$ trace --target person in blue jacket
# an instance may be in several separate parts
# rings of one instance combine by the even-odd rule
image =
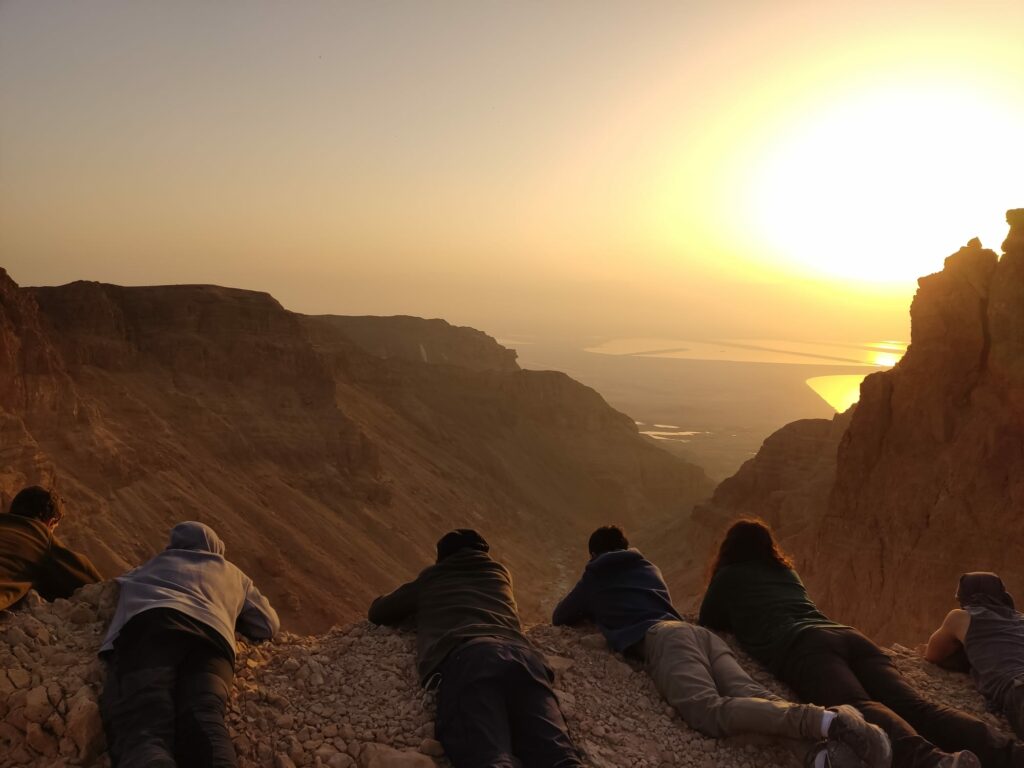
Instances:
[[[706,735],[718,738],[741,734],[758,733],[782,739],[808,766],[842,768],[888,768],[892,759],[889,742],[882,730],[867,723],[854,708],[845,706],[827,710],[818,706],[788,702],[761,686],[741,667],[730,647],[713,632],[684,620],[673,604],[660,570],[630,545],[622,530],[615,525],[597,528],[588,541],[590,559],[578,583],[555,608],[551,622],[556,625],[572,624],[592,619],[613,650],[641,660],[663,696],[680,714],[687,724]]]

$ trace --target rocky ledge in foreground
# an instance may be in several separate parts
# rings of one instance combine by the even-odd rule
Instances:
[[[228,719],[242,768],[290,768],[297,766],[340,768],[430,768],[449,765],[434,735],[434,703],[415,682],[413,635],[359,623],[308,638],[289,634],[262,645],[240,644],[235,685]],[[72,600],[46,604],[32,594],[26,609],[0,614],[0,767],[108,766],[97,702],[104,671],[94,654],[116,601],[116,588],[110,583],[82,588]],[[608,650],[599,634],[539,625],[529,631],[530,638],[547,656],[557,676],[556,687],[574,739],[596,768],[687,766],[694,768],[745,768],[792,765],[788,752],[774,745],[711,740],[688,728],[661,700],[648,676]],[[933,700],[968,710],[1007,730],[1006,722],[988,713],[968,678],[927,665],[906,648],[893,648],[897,663]],[[742,653],[741,661],[763,683],[785,696],[787,691]]]

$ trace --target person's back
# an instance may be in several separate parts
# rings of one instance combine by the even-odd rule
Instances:
[[[99,653],[110,663],[101,703],[114,768],[234,766],[237,758],[224,719],[234,673],[235,629],[254,639],[269,639],[280,626],[276,612],[247,576],[224,557],[225,545],[210,527],[190,520],[173,527],[167,548],[139,567],[117,578],[120,588],[118,605]]]
[[[579,768],[582,764],[570,738],[551,685],[552,675],[540,654],[522,633],[508,569],[490,557],[488,543],[473,529],[456,529],[437,541],[437,563],[423,570],[416,579],[373,601],[367,616],[372,623],[396,626],[411,620],[416,624],[419,676],[424,686],[436,683],[438,693],[436,734],[455,768],[486,765],[501,768],[525,765],[535,768]]]
[[[702,623],[718,628],[732,630],[745,649],[771,667],[774,674],[805,701],[853,705],[869,721],[882,727],[891,739],[894,768],[1010,768],[1024,764],[1024,753],[1015,742],[969,714],[930,702],[906,680],[889,655],[856,629],[831,622],[810,600],[788,556],[782,551],[768,526],[761,520],[740,519],[729,527],[718,550],[700,614]]]
[[[585,619],[593,619],[613,650],[620,652],[627,650],[643,639],[648,629],[661,621],[682,619],[672,604],[668,589],[659,569],[651,563],[634,547],[605,552],[594,557],[589,561],[577,586],[559,602],[552,615],[552,624],[557,625],[572,624]]]
[[[1005,714],[1018,736],[1024,735],[1024,615],[1017,611],[1012,597],[997,574],[989,572],[969,572],[961,575],[955,597],[961,607],[950,611],[939,628],[932,634],[924,651],[925,658],[934,663],[960,668],[965,657],[971,675],[991,710]]]
[[[374,601],[368,612],[368,619],[373,623],[396,625],[413,616],[417,632],[418,671],[423,682],[436,669],[452,649],[467,639],[478,637],[499,637],[511,642],[528,643],[522,633],[510,575],[507,568],[493,559],[486,551],[471,547],[464,547],[422,571],[414,581]]]
[[[233,652],[235,628],[253,639],[264,639],[274,636],[279,626],[278,617],[247,575],[224,557],[225,545],[212,529],[201,523],[190,521],[178,524],[172,529],[168,547],[141,566],[116,578],[120,588],[118,605],[100,652],[111,650],[123,627],[142,612],[163,608],[172,609],[194,619],[215,632]]]
[[[11,502],[9,513],[0,515],[0,610],[9,608],[22,599],[33,588],[46,600],[69,597],[79,587],[100,581],[102,577],[89,559],[65,547],[53,534],[64,515],[63,503],[57,495],[38,486],[31,486],[20,491]]]
[[[699,623],[710,628],[733,632],[745,650],[768,667],[776,669],[788,648],[803,630],[812,627],[836,627],[843,626],[832,621],[820,611],[809,597],[801,580],[793,569],[772,560],[761,558],[725,565],[714,574],[709,584],[700,609]]]
[[[990,707],[998,711],[1002,709],[1007,693],[1017,680],[1024,680],[1024,615],[1014,610],[1003,612],[984,606],[969,606],[964,609],[972,617],[966,634],[965,651],[971,666],[971,675]]]

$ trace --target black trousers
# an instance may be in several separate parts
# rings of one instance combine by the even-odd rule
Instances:
[[[1009,736],[990,727],[979,719],[959,710],[928,702],[900,673],[889,656],[862,634],[850,628],[811,628],[802,632],[787,653],[778,676],[804,700],[826,707],[847,704],[855,706],[869,722],[879,726],[888,734],[893,746],[893,763],[896,768],[934,768],[945,753],[968,749],[978,756],[984,768],[1021,768],[1024,764],[1024,747]]]
[[[100,702],[113,768],[235,768],[238,763],[225,722],[225,712],[233,677],[233,662],[207,640],[192,633],[153,630],[131,633],[119,639],[112,654],[108,658],[108,676]]]
[[[530,768],[581,768],[583,763],[568,735],[565,722],[552,689],[549,671],[537,652],[527,647],[494,638],[482,638],[468,641],[451,652],[439,669],[441,677],[438,699],[437,735],[455,768],[510,768],[520,765]]]

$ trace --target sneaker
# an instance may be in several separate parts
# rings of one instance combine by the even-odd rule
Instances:
[[[981,768],[981,764],[980,760],[974,753],[967,750],[963,750],[953,753],[944,755],[940,760],[937,768]]]
[[[887,736],[879,727],[866,722],[860,712],[850,705],[841,705],[831,709],[836,715],[829,728],[827,747],[831,758],[833,750],[844,744],[860,759],[867,768],[889,768],[892,761],[891,745]],[[980,766],[949,766],[946,768],[980,768]]]
[[[822,740],[812,745],[805,754],[803,761],[803,768],[815,768],[817,758],[820,753],[825,752],[826,758],[826,768],[828,765],[828,755],[826,747],[826,742],[823,738]]]
[[[834,741],[829,742],[825,742],[821,745],[826,754],[826,759],[825,764],[826,768],[870,768],[853,750],[850,746],[842,742]]]

